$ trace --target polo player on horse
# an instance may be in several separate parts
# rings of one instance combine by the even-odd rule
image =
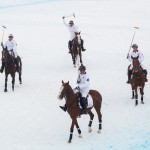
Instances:
[[[86,110],[88,105],[87,101],[87,97],[89,92],[90,87],[90,83],[89,78],[86,72],[85,73],[86,67],[82,65],[79,67],[79,70],[80,72],[77,79],[77,85],[78,85],[74,90],[74,91],[77,95],[78,99],[80,102],[82,109],[81,114],[87,114]],[[67,109],[66,105],[62,106],[59,107],[65,111],[67,110]]]
[[[14,61],[16,65],[16,69],[18,72],[18,67],[17,52],[17,44],[15,40],[12,38],[14,37],[11,33],[8,37],[8,39],[5,43],[4,46],[2,42],[1,45],[3,49],[3,52],[6,47],[8,51],[10,54],[12,54],[13,58],[14,56]],[[2,51],[2,65],[0,71],[2,74],[5,66],[5,62],[3,56],[4,58],[3,53]]]
[[[71,20],[70,19],[69,24],[66,23],[65,18],[63,15],[62,19],[63,17],[63,22],[66,27],[68,28],[70,35],[69,42],[68,43],[69,53],[71,53],[72,43],[75,37],[75,33],[77,32],[78,34],[80,31],[76,25],[73,24],[75,23]],[[85,51],[87,49],[84,49],[83,44],[84,42],[82,38],[81,41],[81,47],[82,51]]]
[[[144,57],[141,51],[138,50],[138,45],[137,44],[133,44],[132,46],[133,50],[130,54],[130,55],[127,56],[127,58],[131,63],[134,57],[135,59],[137,56],[140,64],[141,70],[142,68],[144,75],[145,73],[145,82],[148,82],[147,75],[147,71],[143,65],[142,63],[144,59]],[[130,83],[131,77],[133,70],[133,65],[131,64],[128,70],[128,79],[127,83]]]

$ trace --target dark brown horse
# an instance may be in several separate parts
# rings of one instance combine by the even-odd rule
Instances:
[[[140,89],[141,99],[141,103],[144,104],[143,99],[144,92],[145,80],[145,76],[142,69],[138,59],[138,57],[134,58],[132,58],[133,61],[132,62],[133,68],[131,80],[132,94],[132,99],[136,98],[135,99],[135,106],[138,105],[138,88]]]
[[[2,54],[3,60],[5,64],[5,87],[4,92],[7,92],[7,87],[8,75],[10,74],[12,78],[12,89],[14,92],[15,77],[16,70],[16,66],[15,62],[14,53],[12,51],[8,51],[7,48],[8,47],[4,48],[3,49]],[[17,55],[18,65],[18,71],[20,84],[22,84],[22,77],[21,79],[22,71],[22,62],[20,57],[18,56]]]
[[[68,143],[72,143],[71,142],[73,136],[74,124],[76,127],[80,138],[82,137],[81,135],[81,131],[78,124],[77,119],[78,116],[80,115],[81,109],[78,105],[77,96],[74,92],[70,85],[69,86],[69,81],[66,83],[65,84],[62,80],[62,86],[59,93],[58,97],[61,101],[64,97],[66,101],[67,111],[70,116],[72,120],[72,123],[70,129],[70,134],[69,138]],[[101,112],[102,98],[101,94],[98,91],[94,90],[90,90],[89,93],[91,96],[93,100],[93,107],[91,107],[87,109],[87,113],[89,114],[90,118],[89,125],[88,123],[89,131],[90,133],[92,130],[91,125],[92,127],[92,123],[94,116],[94,115],[91,110],[94,106],[96,112],[97,112],[99,124],[98,130],[98,134],[102,128],[102,116]]]
[[[71,52],[73,63],[73,64],[75,68],[77,64],[78,66],[79,67],[82,63],[82,59],[81,46],[81,40],[80,31],[79,33],[75,32],[75,36],[76,35],[72,43],[72,47]],[[80,62],[81,64],[79,64]]]

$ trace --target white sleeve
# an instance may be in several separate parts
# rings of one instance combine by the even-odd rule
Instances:
[[[140,52],[139,53],[139,60],[141,63],[144,59],[144,55]]]
[[[131,53],[128,58],[129,62],[133,61],[132,60],[131,55],[132,57]]]
[[[68,25],[65,20],[64,18],[63,21],[63,22],[66,27],[68,27]]]
[[[17,44],[14,40],[13,44],[14,42],[14,47],[13,48],[14,52],[18,53],[17,52]]]

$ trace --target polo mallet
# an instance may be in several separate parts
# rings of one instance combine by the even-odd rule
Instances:
[[[72,15],[64,16],[65,17],[69,17],[73,16],[75,19],[75,14],[73,13]]]
[[[5,26],[1,26],[3,27],[2,39],[2,43],[3,43],[4,31],[6,28]]]
[[[135,34],[138,28],[139,30],[139,27],[138,27],[133,27],[135,28],[134,32],[130,46],[127,56],[127,59],[130,52],[132,45],[135,35]]]

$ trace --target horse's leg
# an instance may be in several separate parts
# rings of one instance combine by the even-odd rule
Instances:
[[[4,92],[7,92],[7,84],[8,78],[8,74],[5,74],[5,87]]]
[[[139,105],[138,104],[138,98],[137,87],[135,87],[135,106]]]
[[[96,110],[98,116],[99,126],[99,127],[97,132],[100,133],[102,128],[102,115],[100,111],[100,108],[102,107],[95,106],[95,110]]]
[[[143,87],[141,85],[140,89],[141,99],[141,103],[144,104],[143,100],[144,90],[143,92]]]
[[[72,58],[74,67],[75,67],[75,54],[72,54]]]
[[[12,90],[14,91],[15,78],[15,75],[13,75],[12,78]]]
[[[88,125],[89,129],[88,128],[89,133],[92,132],[92,128],[91,128],[94,116],[94,115],[91,111],[91,109],[88,113],[90,117],[90,120]]]
[[[134,87],[135,86],[131,85],[132,89],[132,99],[134,99]]]
[[[22,71],[22,62],[20,57],[19,56],[17,57],[18,61],[18,68],[19,72],[18,70],[20,84],[22,84],[22,77],[21,79]]]
[[[82,64],[82,54],[80,49],[79,55],[80,59],[80,63]]]
[[[19,71],[19,78],[20,84],[22,84],[21,71],[20,69]]]
[[[69,138],[68,143],[72,143],[71,142],[73,135],[74,126],[75,118],[72,118],[72,123],[70,129],[70,134]]]
[[[79,138],[82,138],[81,131],[78,124],[78,123],[76,118],[74,123],[76,126],[77,130],[79,134]]]

